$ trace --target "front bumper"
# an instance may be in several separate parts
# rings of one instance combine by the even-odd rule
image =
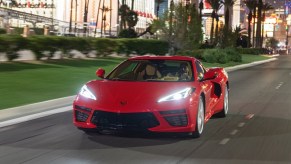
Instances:
[[[139,131],[162,132],[193,132],[195,129],[196,120],[195,120],[197,112],[190,112],[194,109],[187,109],[189,108],[175,110],[144,112],[120,113],[103,111],[101,110],[95,110],[81,106],[74,105],[74,125],[80,128],[103,130],[129,131]]]

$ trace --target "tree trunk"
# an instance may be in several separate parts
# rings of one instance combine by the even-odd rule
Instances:
[[[96,37],[97,30],[98,26],[99,14],[100,10],[101,0],[99,0],[98,8],[97,9],[97,13],[96,17],[97,17],[96,19],[96,23],[95,27],[94,36]]]
[[[73,32],[72,31],[72,12],[73,4],[73,0],[71,0],[70,14],[69,28],[69,33]]]
[[[218,42],[218,38],[219,26],[219,17],[220,16],[216,15],[216,22],[215,35],[215,44],[219,43]]]
[[[210,43],[213,44],[213,40],[214,28],[214,22],[215,16],[215,12],[213,9],[212,16],[212,21],[211,25],[210,38]]]
[[[77,32],[77,10],[78,12],[77,7],[77,0],[75,0],[75,29],[74,30],[76,34]]]
[[[88,10],[89,0],[85,0],[84,16],[83,18],[84,28],[84,34],[88,33],[87,32],[87,28],[88,14]]]
[[[102,10],[101,8],[102,12],[101,16],[102,14],[101,19],[102,19],[101,24],[101,37],[103,37],[103,28],[104,16],[105,2],[105,0],[103,0]]]
[[[112,21],[112,0],[110,0],[110,21],[109,32],[110,37],[111,35]]]
[[[230,13],[228,12],[230,12],[228,7],[226,8],[225,17],[225,28],[228,33],[229,27],[229,23]]]
[[[256,20],[255,22],[256,18],[256,9],[257,5],[256,4],[254,8],[253,19],[253,35],[251,36],[253,36],[252,40],[253,40],[252,44],[253,42],[252,46],[255,47],[256,45],[255,39],[256,25]]]
[[[157,11],[156,9],[157,13],[157,18],[159,18],[159,11],[160,5],[159,7],[160,4],[157,5]]]
[[[252,47],[251,46],[251,25],[252,17],[252,13],[250,10],[248,18],[248,48]]]
[[[258,7],[258,14],[257,18],[258,16],[257,23],[256,38],[256,47],[259,48],[261,47],[261,32],[262,16],[262,8],[263,4],[262,0],[259,0]]]

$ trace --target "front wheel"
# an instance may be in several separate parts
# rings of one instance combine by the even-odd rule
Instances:
[[[199,101],[197,113],[196,122],[196,126],[195,130],[192,134],[193,137],[198,138],[200,137],[203,131],[204,127],[205,116],[204,103],[202,96],[200,96]]]

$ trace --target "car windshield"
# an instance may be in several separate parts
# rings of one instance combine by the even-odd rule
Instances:
[[[192,81],[194,80],[193,73],[193,69],[192,65],[190,61],[174,60],[127,60],[121,64],[115,69],[107,76],[107,79],[111,80],[128,81],[169,81],[177,82],[184,81],[182,82],[188,81]]]

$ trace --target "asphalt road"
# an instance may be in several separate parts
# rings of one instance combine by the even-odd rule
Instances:
[[[87,135],[75,128],[72,124],[72,112],[68,112],[54,115],[7,127],[0,129],[0,163],[7,164],[26,163],[33,164],[46,163],[63,164],[112,163],[164,163],[168,164],[175,163],[187,164],[185,163],[248,164],[291,163],[291,56],[281,56],[277,61],[229,73],[231,90],[230,101],[230,112],[227,118],[216,118],[212,119],[206,124],[204,133],[202,137],[198,139],[193,139],[185,136],[167,135],[149,135],[145,136],[132,134],[122,135]]]

